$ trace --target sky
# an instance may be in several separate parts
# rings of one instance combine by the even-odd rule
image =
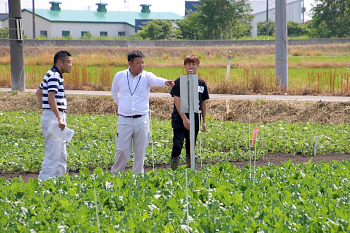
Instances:
[[[140,11],[141,9],[140,4],[151,4],[150,10],[153,12],[173,12],[179,15],[184,16],[185,12],[185,0],[102,0],[101,3],[107,3],[107,11]],[[100,0],[55,0],[61,2],[60,6],[62,10],[91,10],[95,11],[97,8],[96,3],[100,3]],[[49,9],[51,5],[49,2],[54,0],[35,0],[35,9]],[[0,13],[8,13],[8,0],[0,0]],[[32,0],[21,0],[21,8],[32,8]],[[306,7],[306,11],[309,12],[312,7],[311,5],[316,1],[314,0],[304,0],[304,6]],[[308,19],[310,18],[307,13],[304,19]]]

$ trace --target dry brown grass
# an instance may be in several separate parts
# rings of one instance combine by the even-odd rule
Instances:
[[[327,123],[332,124],[350,124],[350,102],[334,102],[312,101],[286,101],[260,100],[260,105],[263,123],[269,123],[284,120],[291,123],[306,122],[318,123],[323,124]],[[259,101],[228,99],[223,100],[219,99],[210,99],[208,102],[208,119],[214,120],[248,122],[247,115],[249,109],[251,116],[251,123],[260,123]],[[100,97],[98,96],[90,96],[68,95],[68,102],[69,104],[68,113],[93,114],[117,114],[117,106],[111,96]],[[28,112],[42,112],[36,98],[34,93],[25,93],[16,92],[12,93],[0,93],[0,112],[24,110]],[[150,97],[150,107],[154,112],[151,116],[163,120],[169,120],[173,109],[173,98],[162,98]]]
[[[232,51],[233,57],[240,58],[252,58],[268,56],[273,56],[275,53],[275,49],[274,45],[269,46],[253,46],[203,47],[139,47],[135,48],[129,47],[57,47],[40,46],[34,47],[24,46],[24,53],[27,64],[52,64],[52,55],[56,53],[59,50],[69,50],[75,57],[75,62],[85,61],[88,65],[93,64],[107,65],[106,62],[109,64],[125,64],[125,58],[127,53],[136,49],[142,50],[146,56],[146,59],[153,60],[153,59],[160,60],[181,60],[188,54],[192,53],[202,58],[213,59],[219,59],[226,58],[228,54],[228,51]],[[306,45],[290,46],[288,47],[290,55],[305,56],[330,56],[350,53],[350,44],[328,44],[326,45]],[[0,46],[0,64],[9,64],[10,51],[9,46]]]
[[[241,69],[240,75],[233,75],[226,83],[226,73],[215,69],[208,70],[204,72],[198,70],[198,75],[206,81],[210,93],[217,94],[234,94],[238,95],[261,94],[283,94],[287,91],[289,95],[322,95],[345,96],[350,96],[350,72],[346,71],[338,71],[334,68],[327,71],[315,72],[309,72],[302,83],[300,78],[289,77],[289,86],[288,90],[284,90],[275,85],[275,75],[273,70],[247,69]],[[86,63],[81,66],[75,67],[70,74],[65,74],[65,86],[66,90],[81,90],[104,91],[109,91],[115,72],[111,72],[111,67],[107,66],[103,66],[92,70],[87,68]],[[46,70],[43,66],[35,66],[26,71],[26,88],[32,89],[36,89],[42,80],[41,74],[45,74]],[[9,69],[2,74],[5,78],[0,79],[0,87],[11,87],[11,75]],[[157,92],[170,93],[170,88],[152,88],[151,92]],[[177,77],[183,73],[173,74]]]
[[[84,63],[89,66],[127,66],[126,54],[135,49],[142,50],[146,56],[147,63],[147,67],[178,67],[185,56],[191,53],[195,54],[203,60],[202,66],[210,68],[221,67],[226,67],[227,61],[209,61],[215,59],[223,59],[227,57],[228,51],[232,51],[232,56],[236,58],[247,59],[263,58],[256,61],[232,62],[230,67],[243,69],[250,68],[274,68],[274,62],[267,62],[262,59],[267,56],[274,56],[275,51],[273,46],[244,46],[222,47],[144,47],[137,48],[117,47],[48,47],[44,46],[32,47],[24,46],[25,64],[33,66],[38,65],[51,65],[53,62],[53,54],[59,50],[65,49],[71,52],[74,57],[74,64],[80,65]],[[289,54],[296,56],[329,56],[346,54],[350,53],[350,44],[333,44],[329,45],[289,46]],[[289,68],[320,68],[327,67],[331,68],[344,67],[348,67],[350,64],[347,62],[329,63],[325,62],[304,62],[300,63],[289,63]],[[10,64],[10,51],[9,46],[0,46],[0,64]]]

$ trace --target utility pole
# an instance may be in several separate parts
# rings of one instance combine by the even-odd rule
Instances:
[[[32,0],[32,9],[33,23],[33,39],[37,38],[36,37],[35,32],[35,0]]]
[[[305,22],[305,18],[304,17],[305,13],[304,0],[303,1],[303,9],[302,7],[303,11],[303,25]]]
[[[286,89],[288,88],[288,60],[287,53],[288,49],[287,30],[287,0],[279,0],[275,2],[275,7],[276,11],[275,16],[276,16],[275,39],[275,65],[276,85]]]
[[[9,27],[10,45],[11,67],[11,85],[12,91],[25,91],[25,74],[24,70],[23,47],[23,42],[21,10],[21,0],[8,0],[9,6]]]
[[[266,0],[266,36],[269,36],[269,28],[268,13],[268,8],[269,10],[268,5],[268,0]]]

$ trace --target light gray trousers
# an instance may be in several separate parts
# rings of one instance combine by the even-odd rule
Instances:
[[[46,109],[44,112],[41,119],[41,126],[45,141],[45,153],[41,171],[40,171],[38,179],[47,180],[51,177],[58,176],[56,177],[62,176],[66,174],[67,168],[67,156],[66,141],[62,141],[62,139],[52,134],[47,131],[52,120],[58,123],[57,118],[52,110]],[[66,123],[66,117],[67,119],[66,113],[60,112],[64,122]]]
[[[133,145],[134,158],[133,165],[133,169],[134,173],[144,173],[144,161],[147,147],[149,143],[150,138],[149,123],[149,118],[148,114],[147,114],[138,118],[134,118],[119,116],[117,120],[116,150],[115,153],[115,162],[111,169],[112,174],[118,172],[116,171],[124,170],[130,158]]]

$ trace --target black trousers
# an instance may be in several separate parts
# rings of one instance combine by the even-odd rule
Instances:
[[[171,157],[179,157],[181,153],[183,146],[184,139],[186,139],[185,145],[186,151],[186,157],[189,158],[190,158],[190,131],[185,129],[173,129],[173,145]],[[198,130],[195,130],[195,143],[196,143],[198,132]]]

